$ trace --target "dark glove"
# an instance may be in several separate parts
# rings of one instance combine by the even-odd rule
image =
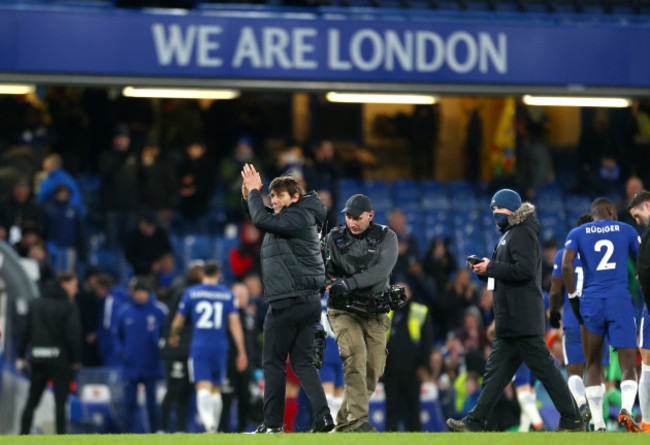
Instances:
[[[560,324],[562,317],[560,312],[558,311],[551,311],[550,314],[550,324],[552,328],[558,329],[560,328]]]
[[[329,291],[329,295],[332,297],[336,297],[344,294],[350,291],[350,288],[347,282],[343,279],[340,279],[335,281]]]

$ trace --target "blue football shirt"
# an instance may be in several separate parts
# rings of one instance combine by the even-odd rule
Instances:
[[[569,301],[566,289],[564,287],[564,302],[562,318],[562,324],[564,328],[579,327],[579,324],[574,314]],[[581,262],[577,254],[573,261],[575,285],[579,295],[583,294],[582,293],[584,282],[584,274]],[[562,277],[561,266],[564,249],[560,249],[555,256],[552,275],[558,277]]]
[[[193,325],[192,343],[191,347],[192,351],[213,349],[217,346],[222,347],[228,344],[228,315],[238,311],[235,298],[230,289],[222,285],[201,284],[190,287],[186,290],[178,307],[178,313],[190,319]]]
[[[640,244],[640,238],[636,230],[629,225],[618,221],[606,220],[598,220],[575,228],[568,234],[564,249],[571,249],[579,254],[584,273],[583,297],[594,298],[604,298],[617,294],[625,294],[629,297],[627,262],[628,256],[637,257]]]

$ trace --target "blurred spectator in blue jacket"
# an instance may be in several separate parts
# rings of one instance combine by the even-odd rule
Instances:
[[[168,311],[162,303],[157,302],[149,287],[142,281],[137,281],[132,292],[133,301],[126,304],[119,313],[117,321],[117,344],[122,366],[122,376],[124,380],[125,424],[125,432],[135,432],[135,420],[137,416],[137,400],[138,384],[142,383],[145,388],[149,428],[149,432],[156,432],[158,428],[156,397],[156,381],[163,377],[162,363],[159,356],[159,343]]]
[[[70,202],[71,192],[66,184],[61,183],[55,188],[54,200],[45,205],[45,242],[52,250],[51,252],[56,261],[56,265],[58,270],[74,271],[78,260],[86,261],[85,231],[83,218],[78,208]]]
[[[0,203],[0,237],[12,245],[18,242],[22,236],[21,232],[23,225],[29,225],[36,228],[37,232],[42,234],[43,228],[43,213],[42,206],[35,201],[32,196],[30,182],[25,178],[20,178],[14,184],[9,199]]]
[[[51,200],[54,196],[56,192],[56,187],[60,184],[65,184],[71,192],[70,203],[77,207],[84,218],[86,211],[81,192],[76,181],[63,168],[61,156],[55,153],[45,156],[43,163],[43,172],[44,176],[40,183],[39,190],[37,197],[37,201],[42,204]]]

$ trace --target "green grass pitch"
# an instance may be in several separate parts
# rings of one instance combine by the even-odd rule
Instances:
[[[360,434],[348,433],[338,434],[285,434],[265,435],[223,434],[209,435],[205,434],[129,435],[79,435],[57,436],[0,436],[0,444],[5,445],[131,445],[349,445],[549,445],[580,445],[585,444],[630,445],[650,443],[650,437],[643,434],[619,433],[364,433]]]

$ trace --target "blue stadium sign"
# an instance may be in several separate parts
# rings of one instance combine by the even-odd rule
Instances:
[[[650,86],[650,44],[650,28],[642,26],[625,27],[601,25],[564,26],[546,22],[521,24],[467,21],[329,19],[312,16],[308,19],[278,17],[262,18],[185,13],[180,15],[119,11],[25,10],[8,8],[0,11],[0,73],[21,74],[52,74],[86,76],[117,76],[159,78],[233,79],[371,83],[522,85],[564,86],[573,84],[595,87],[645,88]]]

